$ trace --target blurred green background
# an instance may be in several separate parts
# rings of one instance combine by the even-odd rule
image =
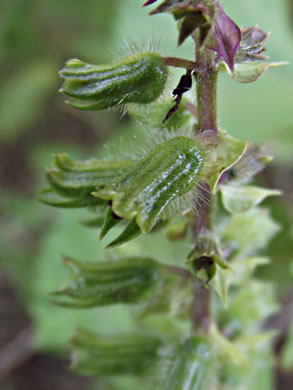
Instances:
[[[85,215],[79,211],[54,210],[37,202],[35,195],[44,182],[45,171],[54,153],[67,151],[73,159],[116,154],[133,147],[135,134],[140,135],[146,131],[117,112],[81,113],[67,107],[58,93],[60,82],[58,71],[67,59],[76,57],[91,63],[105,63],[117,58],[127,42],[132,40],[142,46],[150,41],[159,42],[163,54],[193,59],[193,43],[188,39],[180,49],[176,48],[177,32],[172,18],[166,15],[148,16],[147,10],[141,7],[143,0],[1,0],[0,31],[0,187],[0,385],[3,390],[102,389],[104,384],[75,376],[68,371],[63,360],[68,358],[68,342],[74,329],[81,326],[105,332],[128,330],[133,325],[128,311],[121,307],[83,311],[60,309],[49,304],[49,292],[55,289],[67,274],[60,260],[62,254],[85,260],[103,260],[125,253],[158,255],[174,262],[186,248],[157,238],[152,243],[145,237],[118,249],[104,253],[105,242],[99,243],[97,231],[84,228],[78,223]],[[236,83],[223,74],[218,88],[220,125],[238,138],[264,143],[276,160],[258,179],[261,184],[284,190],[282,198],[267,201],[274,217],[283,227],[266,252],[273,260],[271,265],[263,268],[260,277],[270,280],[275,284],[280,301],[280,313],[270,321],[280,330],[279,345],[274,346],[276,355],[281,362],[276,369],[276,388],[284,390],[293,386],[290,371],[293,366],[293,333],[292,329],[293,295],[292,283],[293,267],[293,180],[293,0],[225,0],[225,11],[241,26],[257,25],[272,34],[267,46],[271,61],[289,61],[288,66],[270,70],[256,83],[245,85]],[[180,72],[175,72],[169,87],[175,87]]]

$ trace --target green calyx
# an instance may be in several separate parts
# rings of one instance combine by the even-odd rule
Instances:
[[[202,389],[211,356],[210,346],[209,345],[204,337],[194,336],[184,341],[175,351],[171,366],[160,390],[198,390]]]
[[[159,54],[149,51],[122,59],[119,63],[112,65],[93,65],[85,63],[77,59],[69,60],[60,72],[60,76],[65,79],[65,81],[60,91],[71,98],[67,103],[76,108],[83,110],[101,110],[128,103],[149,104],[158,98],[164,90],[168,74],[168,68]]]
[[[66,281],[62,287],[53,293],[55,303],[61,306],[73,308],[88,308],[120,303],[138,303],[152,287],[154,287],[158,280],[158,275],[162,267],[153,260],[148,258],[137,258],[125,258],[114,262],[82,263],[70,258],[65,258],[64,263],[72,272],[71,277]]]
[[[137,223],[143,232],[147,232],[151,230],[167,208],[170,203],[191,191],[199,182],[202,168],[204,164],[204,153],[198,142],[191,138],[184,136],[177,136],[166,141],[158,145],[122,177],[112,184],[99,191],[93,192],[93,195],[101,199],[112,200],[112,208],[115,213],[122,218],[131,219],[135,217]]]
[[[72,364],[72,368],[81,374],[97,376],[107,376],[123,374],[134,375],[142,375],[155,366],[159,358],[159,351],[164,345],[162,341],[157,337],[151,335],[131,334],[105,336],[101,336],[84,330],[79,330],[72,340],[72,345],[74,349]]]
[[[76,160],[74,161],[69,158],[67,154],[59,154],[54,157],[53,167],[47,170],[47,179],[50,185],[51,190],[42,191],[39,196],[40,200],[47,204],[62,207],[84,207],[98,202],[90,193],[110,183],[122,174],[130,167],[135,164],[129,160],[96,160],[94,159],[82,161]],[[63,196],[66,200],[62,200]]]

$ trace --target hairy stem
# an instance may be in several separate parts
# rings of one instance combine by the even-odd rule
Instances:
[[[218,131],[217,122],[217,72],[213,65],[213,60],[214,54],[210,51],[206,49],[200,49],[197,42],[196,57],[196,62],[199,70],[195,73],[196,84],[197,110],[198,123],[195,129],[198,132],[203,132],[206,130],[214,130],[216,136]],[[197,280],[194,286],[194,294],[191,317],[193,331],[200,331],[206,333],[208,332],[211,321],[210,305],[211,295],[210,289],[205,287]],[[198,211],[198,215],[195,219],[193,229],[193,240],[196,242],[198,235],[212,230],[212,195],[209,185],[204,183],[200,186],[196,207]]]
[[[213,60],[214,54],[206,48],[202,50],[198,50],[196,54],[196,62],[198,66],[198,72],[195,73],[196,85],[197,102],[198,116],[198,130],[202,132],[202,131],[207,130],[214,130],[217,132],[218,129],[217,124],[217,73],[218,73],[213,64]]]
[[[166,64],[166,65],[174,67],[183,68],[187,70],[197,70],[197,65],[195,62],[179,58],[175,57],[164,57],[163,59]]]

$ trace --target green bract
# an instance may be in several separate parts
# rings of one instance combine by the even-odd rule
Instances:
[[[60,91],[73,99],[67,102],[67,103],[76,108],[83,110],[102,110],[122,104],[133,103],[147,104],[152,102],[160,96],[164,90],[168,74],[168,69],[162,58],[159,54],[152,52],[144,52],[131,57],[126,57],[116,64],[112,65],[93,65],[85,63],[77,59],[69,60],[64,68],[60,71],[60,75],[65,81]]]
[[[135,217],[138,224],[143,232],[147,232],[151,230],[170,202],[192,190],[198,183],[200,179],[200,175],[204,162],[204,153],[198,142],[194,139],[183,136],[177,136],[166,141],[158,145],[148,154],[127,172],[123,178],[99,191],[94,192],[93,195],[106,200],[113,200],[112,208],[117,215],[123,218],[130,219]]]

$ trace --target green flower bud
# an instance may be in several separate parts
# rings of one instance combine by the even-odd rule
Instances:
[[[121,179],[99,191],[93,193],[93,195],[107,200],[113,199],[112,207],[115,214],[123,218],[130,219],[136,217],[137,223],[143,232],[147,232],[152,229],[170,202],[184,195],[194,188],[199,183],[201,171],[204,163],[204,153],[198,142],[191,138],[184,136],[177,136],[158,145],[147,155],[130,169]]]
[[[61,288],[52,294],[57,298],[53,301],[59,305],[67,307],[80,308],[86,308],[121,303],[135,303],[143,299],[145,295],[152,287],[156,285],[161,266],[153,260],[146,258],[128,258],[113,262],[89,263],[81,263],[66,257],[63,262],[72,270],[73,274]]]
[[[93,65],[85,63],[77,59],[69,60],[64,68],[60,71],[60,75],[65,81],[60,91],[74,99],[67,103],[78,109],[85,110],[102,110],[122,104],[131,103],[147,104],[152,102],[160,96],[164,90],[168,74],[168,68],[159,54],[152,52],[145,52],[133,56],[124,58],[116,64],[112,65]]]
[[[133,375],[140,375],[144,374],[154,366],[156,366],[159,356],[159,352],[163,345],[162,341],[158,338],[153,336],[136,334],[115,336],[100,336],[84,330],[80,330],[73,338],[72,343],[74,350],[72,362],[72,368],[76,371],[83,374],[93,376],[106,376],[126,374]]]
[[[111,182],[123,173],[135,163],[129,160],[99,160],[73,161],[65,154],[60,154],[55,156],[53,167],[47,171],[47,179],[54,191],[62,196],[72,198],[82,198],[91,197],[90,195],[91,191],[95,190]]]
[[[167,376],[163,384],[160,388],[162,390],[198,390],[202,389],[209,361],[211,357],[210,348],[206,340],[202,337],[193,337],[188,339],[182,344],[179,347],[175,352],[173,360]]]

